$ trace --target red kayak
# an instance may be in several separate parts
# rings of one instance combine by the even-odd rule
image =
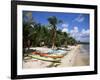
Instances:
[[[40,56],[53,58],[61,58],[65,56],[61,55],[50,55],[46,53],[33,52],[32,54],[40,55]]]

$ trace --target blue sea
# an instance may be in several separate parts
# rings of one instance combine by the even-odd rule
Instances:
[[[89,44],[82,44],[82,46],[80,48],[80,53],[89,55],[90,53],[90,48]]]

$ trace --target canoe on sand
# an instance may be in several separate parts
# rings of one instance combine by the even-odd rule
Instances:
[[[43,57],[39,55],[31,55],[32,58],[41,60],[53,62],[58,62],[59,63],[60,62],[60,58],[54,59],[55,58]]]
[[[32,54],[40,55],[40,56],[52,58],[60,58],[65,57],[63,55],[55,54],[50,54],[37,52],[33,52]]]

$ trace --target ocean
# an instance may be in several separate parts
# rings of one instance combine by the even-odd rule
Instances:
[[[80,48],[80,53],[89,55],[90,53],[90,48],[89,44],[82,44],[82,46]]]

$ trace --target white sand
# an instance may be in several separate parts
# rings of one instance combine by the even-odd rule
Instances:
[[[84,54],[80,53],[80,49],[78,49],[82,46],[80,45],[76,45],[78,46],[69,46],[71,50],[72,51],[68,51],[67,55],[64,56],[61,60],[61,64],[56,67],[67,67],[70,66],[68,67],[73,66],[84,66],[89,65],[89,56],[88,56]],[[52,64],[52,62],[45,61],[32,59],[29,59],[27,62],[23,61],[23,69],[26,68],[24,69],[34,68],[32,69],[37,68],[48,68],[46,67]],[[35,47],[37,48],[33,48],[39,50],[40,52],[40,49],[43,53],[43,51],[46,52],[51,48],[45,48]],[[55,66],[50,66],[53,67]]]
[[[49,49],[50,50],[52,48],[42,47],[32,47],[29,49],[33,49],[41,51],[39,52],[47,53]]]
[[[23,69],[27,69],[31,68],[35,69],[33,68],[46,68],[49,64],[50,66],[51,62],[43,61],[41,60],[31,59],[26,62],[23,61]]]
[[[67,55],[61,60],[61,64],[57,67],[62,67],[75,66],[84,66],[89,65],[89,56],[82,54],[81,54],[79,49],[81,46],[82,45],[78,45],[72,49],[68,54],[69,55]]]

